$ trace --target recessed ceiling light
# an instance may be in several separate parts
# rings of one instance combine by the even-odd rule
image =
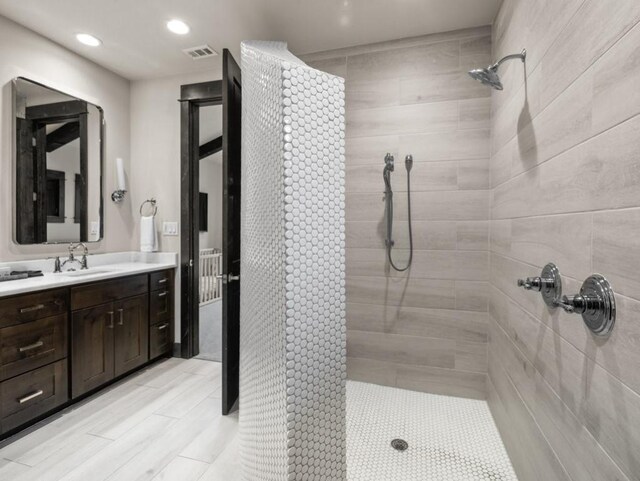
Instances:
[[[82,43],[89,46],[96,47],[101,45],[102,41],[94,36],[89,34],[84,33],[80,33],[76,35],[77,40]]]
[[[177,19],[174,19],[167,22],[167,28],[172,32],[179,35],[184,35],[190,33],[190,28],[187,24],[182,21]]]

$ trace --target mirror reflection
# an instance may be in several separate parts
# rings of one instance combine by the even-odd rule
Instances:
[[[15,162],[16,195],[15,236],[19,244],[86,242],[99,241],[103,235],[101,178],[102,174],[102,135],[103,113],[101,108],[85,101],[62,93],[24,78],[14,80],[15,137],[16,141]]]

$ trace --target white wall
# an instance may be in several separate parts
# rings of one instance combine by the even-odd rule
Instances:
[[[221,67],[212,72],[177,76],[158,79],[135,81],[131,83],[131,103],[130,108],[131,130],[131,168],[129,172],[131,188],[130,197],[134,210],[135,220],[139,217],[138,210],[141,203],[146,199],[153,197],[158,201],[157,228],[161,230],[163,221],[180,221],[180,179],[181,175],[180,152],[180,85],[221,79]],[[169,237],[160,236],[158,250],[168,252],[180,252],[180,236]],[[180,297],[177,292],[175,305],[176,323],[176,342],[179,342]],[[134,228],[132,248],[139,249],[139,229],[136,221]],[[180,274],[178,269],[176,277],[176,285],[180,286]]]
[[[201,159],[199,180],[200,184],[200,193],[208,193],[208,232],[200,232],[200,248],[222,248],[222,151],[211,156]],[[222,105],[215,105],[201,108],[199,125],[200,146],[222,135]]]
[[[129,199],[119,205],[112,203],[109,196],[114,187],[114,166],[116,157],[123,157],[128,170],[130,147],[129,103],[130,95],[129,81],[5,18],[0,16],[0,83],[2,90],[0,98],[0,260],[12,260],[30,258],[38,258],[65,251],[63,246],[21,246],[14,243],[13,211],[15,196],[13,182],[13,152],[14,146],[12,128],[13,124],[11,80],[18,76],[26,77],[103,107],[107,124],[106,146],[105,203],[105,237],[101,242],[91,245],[91,252],[108,252],[128,250],[132,247],[130,238],[133,227],[132,205]]]
[[[222,248],[222,152],[219,152],[200,161],[200,193],[208,193],[208,230],[205,232],[200,232],[200,248]]]

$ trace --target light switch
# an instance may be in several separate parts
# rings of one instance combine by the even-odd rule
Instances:
[[[166,236],[177,236],[179,235],[178,228],[178,222],[163,222],[163,235]]]

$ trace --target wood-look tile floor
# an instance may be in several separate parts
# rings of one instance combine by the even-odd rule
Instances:
[[[62,412],[21,434],[0,444],[0,481],[126,481],[149,480],[182,481],[240,481],[240,467],[238,457],[238,416],[221,416],[221,367],[219,363],[194,359],[186,360],[171,358],[154,365]]]

